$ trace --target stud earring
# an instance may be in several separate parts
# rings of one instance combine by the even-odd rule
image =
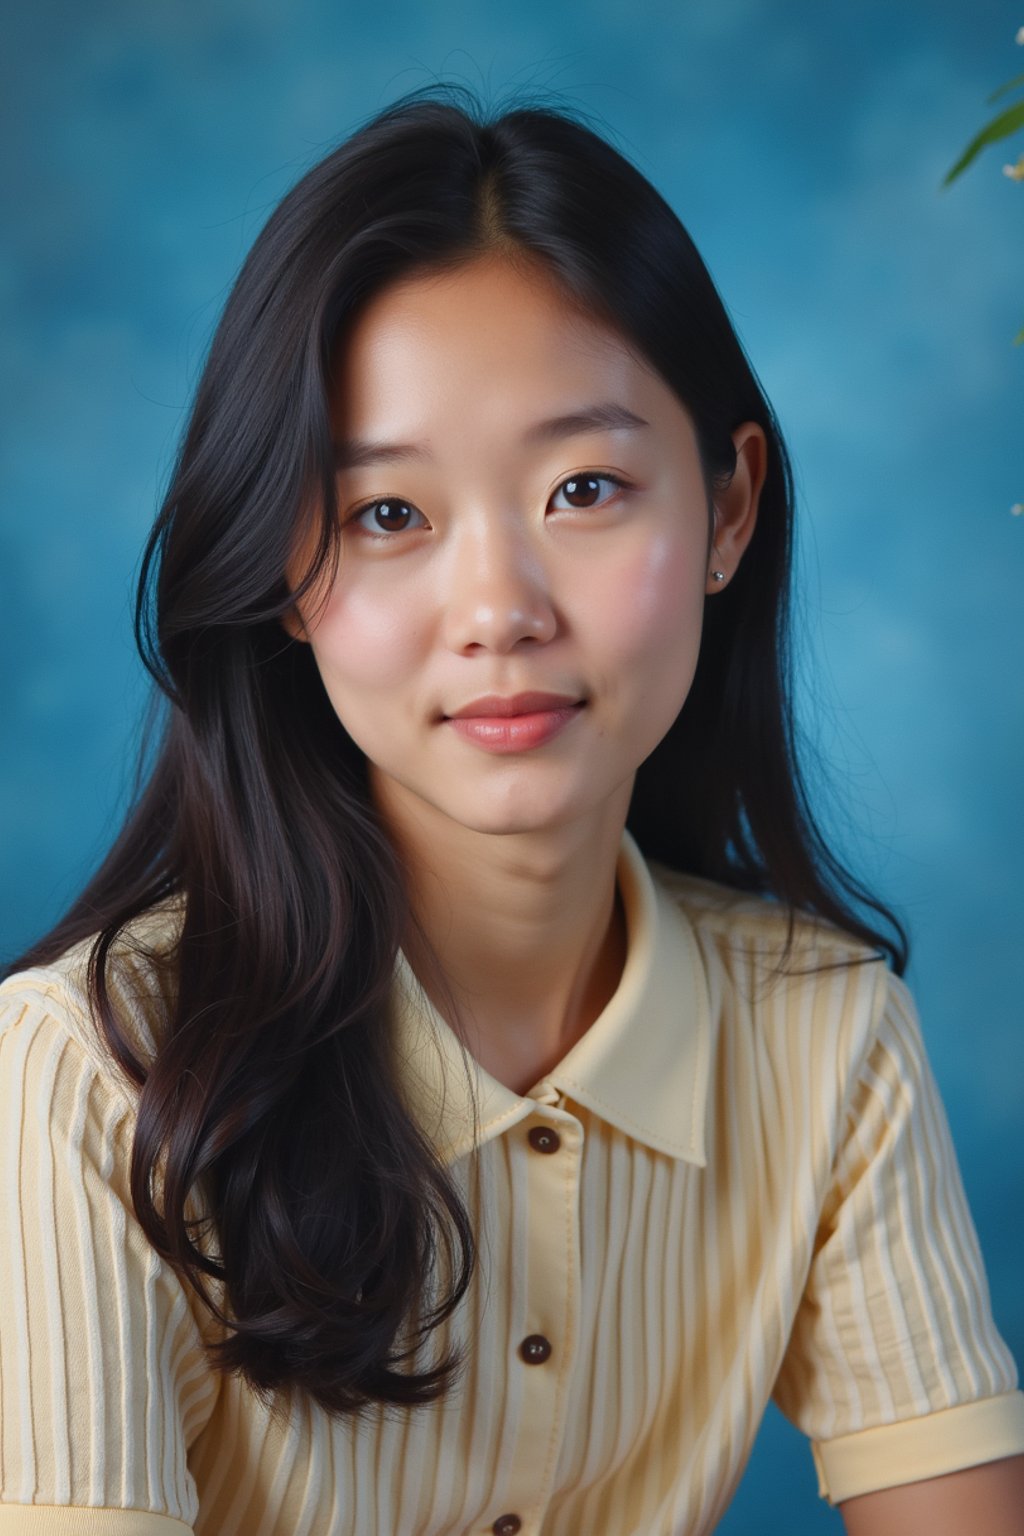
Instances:
[[[719,582],[725,579],[725,573],[719,570],[716,570],[711,573],[713,581]]]

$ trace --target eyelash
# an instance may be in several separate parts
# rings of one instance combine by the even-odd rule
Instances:
[[[555,488],[556,496],[564,486],[573,481],[590,479],[608,482],[620,490],[629,489],[629,483],[620,477],[604,472],[583,471],[574,473],[564,478]],[[356,508],[342,526],[346,527],[356,524],[362,515],[387,502],[393,501],[402,506],[412,507],[411,503],[405,502],[402,498],[385,495],[374,499]],[[389,533],[372,531],[363,527],[360,531],[363,536],[382,543],[392,541],[402,533],[409,530],[399,530]],[[577,511],[583,513],[599,510],[605,503],[601,503],[597,508],[567,508],[558,510]]]

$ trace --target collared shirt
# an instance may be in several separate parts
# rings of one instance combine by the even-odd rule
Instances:
[[[307,1401],[273,1417],[237,1378],[222,1379],[205,1361],[210,1318],[152,1249],[134,1219],[128,1181],[135,1092],[107,1058],[87,1017],[79,953],[5,982],[0,998],[0,1536],[479,1536],[699,1536],[714,1529],[738,1483],[769,1397],[809,1438],[821,1495],[830,1501],[1024,1452],[1024,1401],[1013,1360],[993,1321],[983,1263],[910,992],[865,947],[826,924],[800,918],[790,973],[774,976],[787,921],[776,904],[649,864],[625,831],[616,868],[629,938],[624,973],[604,1011],[562,1060],[523,1096],[502,1086],[468,1056],[398,955],[392,1023],[404,1096],[465,1198],[480,1249],[472,1288],[448,1323],[428,1337],[418,1368],[455,1341],[468,1347],[465,1374],[441,1403],[335,1420]],[[134,1016],[141,1037],[154,1040],[155,1019]]]

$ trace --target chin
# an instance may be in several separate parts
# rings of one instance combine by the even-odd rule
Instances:
[[[500,836],[541,832],[567,825],[593,808],[588,805],[529,806],[507,806],[503,808],[492,805],[486,807],[472,808],[463,805],[445,812],[451,819],[469,830],[477,833]]]

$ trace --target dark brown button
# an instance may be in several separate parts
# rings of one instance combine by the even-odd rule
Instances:
[[[537,1364],[544,1363],[551,1355],[552,1347],[549,1341],[542,1335],[532,1335],[525,1338],[520,1345],[519,1352],[522,1359],[529,1364]]]
[[[533,1126],[528,1133],[528,1140],[533,1149],[542,1153],[553,1153],[560,1148],[560,1138],[554,1130],[544,1126]]]
[[[521,1529],[522,1523],[520,1517],[513,1513],[499,1516],[493,1523],[492,1530],[496,1536],[515,1536]]]

